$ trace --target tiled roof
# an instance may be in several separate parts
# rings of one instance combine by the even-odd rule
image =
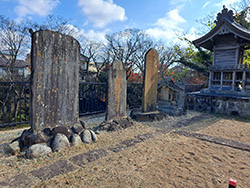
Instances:
[[[162,86],[166,86],[170,88],[175,91],[183,91],[183,89],[178,86],[169,78],[165,78],[165,79],[161,81],[158,85],[158,89],[162,87]]]
[[[23,68],[28,67],[28,63],[26,61],[22,60],[16,60],[14,64],[14,68]],[[0,57],[0,67],[7,67],[9,66],[8,62],[9,63],[7,59],[4,57]]]

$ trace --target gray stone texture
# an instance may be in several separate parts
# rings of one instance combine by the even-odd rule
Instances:
[[[142,112],[149,112],[154,111],[156,110],[157,96],[157,90],[158,72],[158,68],[159,60],[157,51],[155,49],[151,49],[146,53],[145,58],[145,68],[143,85],[144,85],[143,99],[142,108]]]
[[[31,171],[30,173],[34,176],[42,180],[48,180],[56,176],[70,172],[75,170],[76,169],[69,161],[65,160],[60,160],[50,165],[40,168],[41,169]]]
[[[186,107],[187,109],[192,110],[203,112],[215,113],[227,115],[231,116],[231,115],[235,116],[248,117],[250,116],[250,97],[245,97],[225,96],[218,96],[198,95],[187,95],[186,103]]]
[[[64,134],[58,133],[57,133],[53,139],[51,145],[52,150],[55,151],[59,151],[63,149],[71,147],[70,146],[70,144],[68,139]]]
[[[9,149],[11,150],[9,150],[11,154],[15,155],[16,154],[19,152],[20,152],[19,141],[17,141],[19,140],[15,141],[9,144]]]
[[[126,70],[122,62],[117,60],[113,62],[113,63],[109,70],[108,87],[108,104],[106,118],[107,121],[114,119],[118,119],[122,117],[126,116],[126,105],[127,85],[126,74]]]
[[[92,139],[91,134],[89,130],[84,130],[80,135],[83,142],[86,143],[91,143],[92,141]]]
[[[5,188],[24,188],[31,187],[31,186],[33,183],[31,178],[30,178],[26,175],[22,173],[20,173],[16,175],[10,178],[9,178],[4,181],[0,182],[0,187]]]
[[[77,134],[73,134],[71,138],[71,142],[73,146],[78,146],[82,144],[82,142],[81,137]]]
[[[26,153],[26,157],[29,159],[31,159],[40,157],[50,154],[48,153],[52,153],[52,149],[46,145],[44,144],[35,144],[31,146],[27,149]]]
[[[89,130],[91,134],[92,141],[95,142],[97,141],[97,137],[94,131],[90,130]]]
[[[69,126],[78,123],[78,106],[79,70],[80,46],[77,40],[70,36],[47,30],[40,30],[32,34],[32,51],[31,62],[32,72],[31,76],[32,80],[32,93],[31,126],[33,130],[38,131],[48,127],[52,128],[61,125]]]

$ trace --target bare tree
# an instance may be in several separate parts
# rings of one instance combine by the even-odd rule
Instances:
[[[148,50],[153,47],[154,43],[153,42],[148,36],[145,32],[138,29],[126,29],[126,30],[119,32],[107,35],[106,34],[107,43],[106,47],[109,58],[110,56],[110,61],[114,61],[116,59],[121,60],[128,70],[134,69],[138,69],[139,71],[143,71],[144,67],[143,65],[144,61],[144,56],[147,51]],[[128,73],[127,78],[130,76]],[[131,71],[127,72],[131,74]]]
[[[172,46],[165,46],[161,44],[156,47],[156,48],[158,52],[159,56],[159,73],[162,78],[165,76],[168,71],[169,67],[175,63],[177,63],[179,60],[179,56],[177,52],[177,47],[176,45]]]
[[[61,33],[62,34],[70,35],[78,39],[79,38],[81,37],[78,27],[73,25],[69,24],[70,19],[67,19],[61,16],[55,15],[48,15],[45,20],[41,25],[34,23],[33,25],[33,29],[36,30],[50,30]]]
[[[87,77],[89,77],[89,66],[90,62],[93,62],[95,66],[96,69],[95,76],[98,77],[100,73],[103,69],[108,63],[107,59],[108,59],[105,52],[105,47],[103,43],[101,42],[90,40],[85,38],[81,41],[83,41],[81,45],[81,54],[82,54],[87,57],[87,61],[85,62],[87,65]]]
[[[14,21],[4,17],[5,16],[0,16],[0,55],[3,56],[8,56],[8,58],[6,58],[8,66],[8,72],[9,70],[8,79],[9,81],[13,81],[14,79],[15,74],[14,70],[14,66],[18,57],[24,57],[27,53],[28,50],[30,46],[30,38],[28,33],[28,29],[30,25],[30,23],[29,22],[25,22],[17,23]]]

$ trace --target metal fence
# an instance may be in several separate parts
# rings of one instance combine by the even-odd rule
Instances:
[[[143,84],[135,83],[128,83],[127,88],[127,107],[130,109],[141,107],[142,103],[143,89]]]
[[[80,116],[97,113],[104,112],[106,109],[106,105],[107,99],[106,101],[107,95],[107,84],[105,83],[88,82],[86,83],[80,83],[79,86],[79,114]]]
[[[30,115],[29,107],[31,103],[30,98],[30,82],[0,82],[0,127],[13,126],[20,124],[25,124],[29,123]],[[107,96],[108,88],[107,83],[93,82],[85,82],[79,84],[79,115],[82,116],[87,115],[104,112],[106,111],[107,100]],[[142,103],[142,91],[143,87],[142,84],[128,84],[127,89],[127,107],[131,109],[132,108],[140,107]]]
[[[29,119],[30,91],[30,82],[0,82],[0,127],[4,127],[13,125],[29,123]]]

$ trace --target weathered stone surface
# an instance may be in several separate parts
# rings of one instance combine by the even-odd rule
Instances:
[[[85,128],[86,130],[86,123],[84,121],[80,120],[80,123],[84,130]]]
[[[80,135],[83,142],[86,143],[91,143],[92,141],[92,139],[91,134],[89,130],[84,130]]]
[[[123,144],[117,144],[117,145],[109,147],[108,150],[109,150],[116,153],[121,151],[127,148],[127,146]]]
[[[10,143],[6,143],[0,144],[0,153],[2,153],[8,156],[9,155],[14,155],[18,153],[19,152],[20,152],[19,142],[17,141],[13,141],[15,142],[8,144]]]
[[[77,165],[82,166],[90,162],[92,162],[108,155],[109,154],[106,150],[102,149],[95,149],[97,150],[92,150],[88,152],[81,154],[75,156],[69,159],[72,162]]]
[[[97,141],[97,137],[95,133],[91,130],[89,130],[91,134],[91,138],[93,142],[96,142]]]
[[[25,188],[30,187],[33,183],[31,179],[26,175],[22,173],[19,174],[14,176],[4,181],[0,182],[0,187],[5,188],[14,188],[18,187],[19,188]]]
[[[109,70],[108,87],[108,104],[106,118],[107,122],[108,120],[117,119],[126,116],[126,100],[127,90],[126,69],[121,61],[115,60]]]
[[[28,130],[24,130],[21,136],[19,141],[20,143],[21,150],[34,144],[41,143],[47,143],[49,141],[50,137],[46,135],[43,131],[34,132],[30,129]]]
[[[73,146],[78,146],[82,144],[82,142],[81,137],[77,134],[73,134],[71,138],[71,142]]]
[[[16,153],[20,152],[19,141],[17,141],[19,140],[15,141],[9,144],[9,146],[10,150],[9,150],[11,153],[13,155],[18,154]]]
[[[142,140],[140,139],[134,138],[136,139],[132,139],[126,140],[120,143],[122,144],[126,146],[126,147],[130,147],[136,145],[138,143],[142,142]]]
[[[145,61],[145,65],[144,82],[143,80],[144,88],[143,99],[142,108],[142,112],[149,112],[154,111],[156,110],[157,96],[157,91],[158,71],[158,63],[159,65],[158,55],[157,51],[155,49],[151,49],[146,53],[145,57],[146,63]]]
[[[58,133],[64,134],[67,138],[71,138],[70,137],[72,133],[71,129],[69,127],[63,126],[58,126],[54,128],[53,128],[51,132],[52,135],[56,135]]]
[[[80,45],[73,37],[48,30],[40,30],[32,34],[32,51],[31,62],[32,72],[31,76],[32,80],[32,93],[31,97],[32,99],[31,122],[32,130],[38,131],[48,127],[54,127],[58,125],[63,125],[70,126],[79,123],[78,110],[78,105],[79,101],[78,97],[79,77]]]
[[[135,136],[135,138],[139,139],[143,141],[150,139],[155,137],[155,134],[153,133],[146,133],[144,134]]]
[[[173,124],[173,128],[178,128],[185,127],[190,125],[201,121],[204,120],[211,118],[211,116],[209,115],[203,114],[201,115],[195,116],[189,119],[178,121],[174,126]]]
[[[250,144],[246,144],[244,143],[231,140],[215,137],[203,134],[197,133],[191,133],[183,131],[175,131],[171,133],[185,136],[188,137],[196,138],[200,140],[205,141],[211,142],[213,143],[222,145],[231,147],[236,149],[240,149],[241,150],[250,152]]]
[[[161,111],[146,112],[142,112],[141,109],[133,109],[130,114],[130,117],[135,120],[138,121],[144,122],[145,121],[155,121],[164,120],[162,119],[166,118],[166,113],[165,113]]]
[[[235,116],[248,117],[250,116],[250,97],[245,96],[241,96],[227,95],[226,94],[222,95],[215,93],[191,93],[187,95],[186,105],[186,109],[199,111],[203,112],[216,113],[223,114],[231,116]]]
[[[30,159],[37,158],[47,155],[50,153],[52,153],[52,149],[46,145],[44,144],[35,144],[31,146],[27,149],[26,153],[26,157]]]
[[[85,129],[81,126],[79,125],[75,125],[71,128],[73,133],[78,134],[81,132],[83,131],[81,130]],[[81,121],[80,120],[80,122],[81,122]]]
[[[68,139],[64,134],[58,133],[57,133],[53,139],[51,145],[51,147],[53,151],[59,151],[66,148],[70,147],[70,144]]]
[[[51,136],[51,132],[50,128],[46,128],[41,131],[47,136]]]
[[[37,170],[34,170],[30,172],[32,175],[42,180],[48,180],[56,176],[73,171],[75,170],[75,167],[66,160],[60,160],[48,166],[43,167]]]
[[[128,117],[124,118],[115,119],[111,121],[106,121],[102,122],[99,126],[94,128],[95,131],[98,135],[98,132],[103,131],[116,131],[120,130],[125,129],[134,125],[133,121]]]

